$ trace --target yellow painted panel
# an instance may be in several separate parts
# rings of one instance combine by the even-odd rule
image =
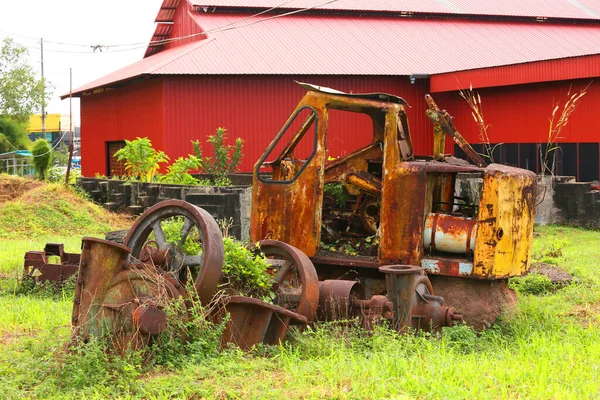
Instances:
[[[56,132],[60,131],[61,114],[46,114],[46,132]],[[35,114],[30,116],[28,132],[42,132],[42,121],[41,114]]]
[[[481,278],[494,279],[523,275],[529,267],[533,229],[535,201],[535,176],[532,172],[510,167],[493,164],[486,168],[484,175],[483,190],[480,204],[478,228],[474,254],[474,274]]]

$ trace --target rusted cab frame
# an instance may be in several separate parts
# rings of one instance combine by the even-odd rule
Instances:
[[[436,154],[436,159],[414,159],[404,100],[398,97],[384,94],[351,95],[331,90],[305,85],[308,90],[284,126],[271,143],[254,167],[251,227],[251,240],[273,239],[283,241],[302,250],[317,264],[325,263],[341,266],[374,268],[390,264],[405,264],[421,266],[431,274],[467,277],[481,279],[499,279],[523,274],[528,269],[533,227],[535,175],[530,171],[494,164],[488,166],[451,162]],[[324,185],[330,182],[342,182],[351,184],[372,195],[381,195],[378,257],[372,260],[326,259],[320,253]],[[327,162],[326,143],[328,131],[328,113],[330,109],[367,114],[373,122],[373,139],[370,144],[332,162]],[[459,173],[478,173],[483,182],[480,198],[475,200],[477,212],[472,221],[459,222],[461,217],[452,219],[456,178]],[[308,108],[312,113],[273,162],[265,162],[298,114]],[[427,112],[435,126],[442,124],[445,132],[464,147],[469,146],[455,129],[448,114],[435,107]],[[314,130],[314,149],[308,160],[296,160],[294,150],[301,139]],[[464,254],[444,253],[435,242],[443,240],[443,236],[466,244]],[[369,162],[381,160],[381,180],[366,178]],[[425,224],[433,219],[437,222],[430,237],[424,238]],[[437,152],[444,145],[438,135],[435,139]],[[272,179],[264,174],[264,167],[272,168]],[[436,209],[431,208],[433,203],[442,205]]]

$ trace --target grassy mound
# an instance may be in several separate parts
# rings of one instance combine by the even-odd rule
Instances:
[[[28,179],[16,176],[13,176],[5,174],[0,174],[0,204],[14,199],[20,196],[25,192],[37,187],[41,186],[43,182],[31,179]]]
[[[8,199],[10,193],[11,200],[0,202],[0,239],[32,238],[42,236],[77,236],[98,234],[117,229],[127,229],[132,223],[127,217],[107,211],[95,204],[82,198],[72,189],[61,184],[46,184],[28,179],[0,176],[0,193],[5,193]]]

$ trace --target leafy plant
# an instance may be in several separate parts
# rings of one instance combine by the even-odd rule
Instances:
[[[199,159],[193,155],[190,155],[186,158],[180,157],[167,168],[167,174],[161,177],[161,182],[174,184],[195,185],[199,184],[201,182],[189,174],[189,170],[197,170],[201,163]]]
[[[225,253],[222,273],[228,289],[234,293],[247,296],[260,298],[267,301],[274,299],[274,294],[272,290],[273,279],[267,272],[268,265],[265,257],[261,254],[256,254],[249,250],[240,242],[230,237],[225,237],[223,240]]]
[[[38,139],[33,143],[31,152],[33,156],[33,163],[37,177],[41,179],[45,179],[51,164],[52,158],[51,148],[48,142],[44,139]]]
[[[218,323],[213,323],[209,317],[211,311],[201,305],[193,285],[189,283],[187,289],[191,296],[185,300],[181,298],[169,302],[164,310],[167,315],[167,327],[152,343],[148,352],[153,359],[153,364],[170,368],[177,367],[186,362],[196,363],[218,355],[220,344],[220,340],[228,320],[224,319]],[[180,317],[186,314],[186,318]]]
[[[212,174],[216,186],[226,186],[232,183],[227,177],[228,174],[237,171],[243,156],[242,152],[243,142],[242,138],[237,138],[234,145],[225,145],[227,129],[219,127],[216,131],[215,135],[210,135],[206,142],[212,145],[213,151],[213,156],[203,156],[203,150],[199,140],[192,141],[195,155],[200,162],[201,169],[208,174]]]
[[[345,207],[346,202],[348,198],[348,195],[345,189],[345,186],[343,182],[331,182],[333,183],[328,183],[324,185],[324,193],[329,195],[333,197],[335,201],[337,207],[341,208]]]
[[[159,163],[165,163],[170,159],[164,152],[155,150],[152,146],[151,140],[146,137],[138,139],[131,141],[126,140],[126,146],[118,151],[114,154],[118,161],[125,160],[125,171],[131,176],[135,177],[143,182],[151,182],[160,167]]]

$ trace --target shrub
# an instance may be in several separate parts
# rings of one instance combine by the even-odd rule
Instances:
[[[240,242],[230,237],[225,237],[223,240],[225,253],[222,273],[228,287],[232,291],[237,294],[253,297],[257,297],[267,301],[271,300],[275,297],[272,289],[273,279],[267,272],[268,265],[263,254],[256,254],[249,250]]]
[[[213,148],[213,157],[207,157],[203,156],[203,151],[199,140],[192,141],[195,155],[200,162],[200,166],[203,171],[209,174],[213,175],[215,186],[226,186],[231,185],[231,181],[227,177],[228,174],[237,171],[243,156],[242,152],[243,142],[242,138],[237,138],[234,145],[225,145],[226,135],[226,128],[217,128],[216,134],[208,137],[207,143],[211,144]]]
[[[125,160],[125,170],[129,176],[133,176],[143,182],[151,182],[158,171],[160,167],[159,163],[165,163],[170,159],[164,152],[155,150],[152,146],[151,140],[146,137],[138,139],[131,141],[126,140],[125,147],[117,151],[113,157],[117,157],[117,161]]]
[[[52,159],[52,155],[51,148],[48,142],[44,139],[38,139],[33,143],[31,152],[33,156],[33,163],[35,170],[37,176],[41,179],[45,179],[48,171],[50,167]]]

